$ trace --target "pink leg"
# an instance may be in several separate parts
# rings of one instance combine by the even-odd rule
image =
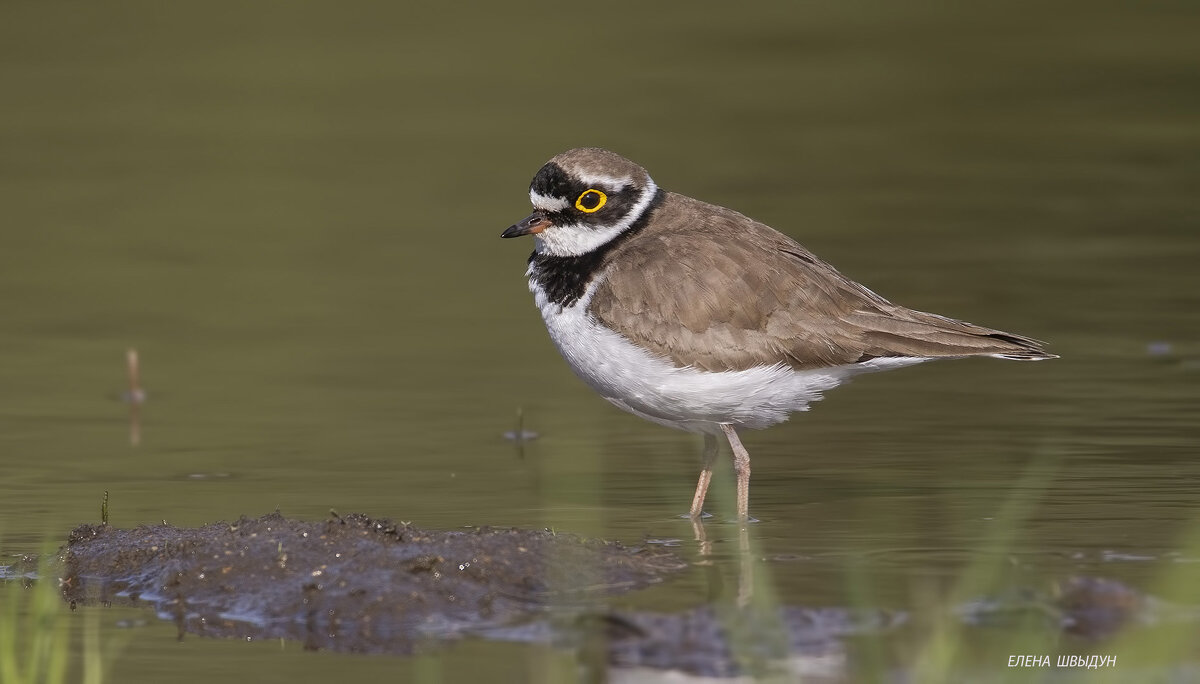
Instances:
[[[716,438],[712,435],[704,434],[704,443],[703,466],[698,481],[689,515],[694,520],[700,519],[703,514],[702,508],[712,476],[712,470],[717,454],[718,446]]]
[[[738,521],[749,521],[748,508],[750,470],[750,461],[749,454],[741,443],[734,427],[729,424],[720,424],[729,442],[733,452],[734,468],[737,481],[737,511]]]

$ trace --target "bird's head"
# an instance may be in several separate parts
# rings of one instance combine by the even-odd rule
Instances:
[[[534,210],[532,214],[504,231],[501,238],[535,235],[537,252],[558,256],[578,256],[592,251],[629,229],[649,208],[658,191],[656,184],[641,166],[610,151],[598,148],[576,148],[558,155],[542,166],[531,182],[529,193]]]

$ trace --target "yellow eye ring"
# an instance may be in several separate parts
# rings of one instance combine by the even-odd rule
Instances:
[[[590,188],[579,195],[575,203],[575,208],[584,213],[593,213],[599,210],[606,204],[607,196],[604,192],[593,188]]]

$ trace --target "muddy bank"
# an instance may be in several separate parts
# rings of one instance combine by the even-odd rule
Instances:
[[[286,638],[300,641],[308,647],[342,651],[407,653],[424,640],[443,640],[521,622],[551,606],[648,586],[686,567],[686,562],[662,548],[625,546],[544,531],[485,528],[437,533],[356,514],[320,522],[295,521],[276,514],[187,530],[164,524],[125,530],[85,524],[72,532],[65,559],[66,598],[73,601],[141,600],[152,604],[163,618],[175,620],[182,632],[221,637]]]
[[[633,547],[550,532],[509,529],[430,531],[355,514],[320,522],[295,521],[274,514],[191,529],[160,525],[125,530],[87,524],[72,531],[65,554],[64,597],[78,603],[144,602],[154,607],[161,618],[176,622],[180,633],[216,637],[291,639],[313,649],[368,653],[411,653],[415,648],[468,636],[505,641],[550,644],[578,650],[582,661],[597,672],[635,669],[676,670],[707,676],[728,676],[750,671],[839,672],[846,662],[842,637],[883,631],[903,621],[903,613],[771,606],[765,610],[710,605],[675,614],[609,610],[598,598],[662,582],[688,565],[662,546]]]

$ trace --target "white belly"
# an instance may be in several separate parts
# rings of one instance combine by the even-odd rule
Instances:
[[[574,372],[596,391],[616,406],[656,423],[688,431],[720,434],[721,422],[758,430],[787,420],[791,412],[807,410],[809,403],[821,399],[823,394],[855,374],[916,363],[925,360],[916,358],[878,359],[866,363],[815,370],[796,371],[784,364],[737,371],[713,372],[678,366],[633,344],[627,338],[600,325],[586,310],[596,283],[572,306],[564,309],[548,301],[536,284],[530,285],[553,342]]]

